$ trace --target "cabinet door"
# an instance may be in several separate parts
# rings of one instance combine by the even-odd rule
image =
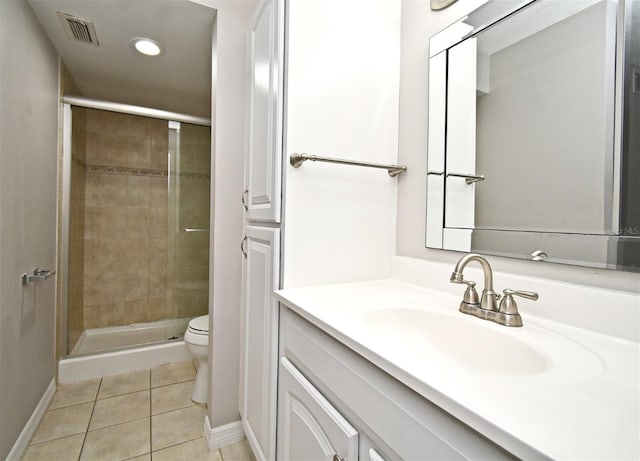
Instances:
[[[279,289],[279,229],[246,226],[246,259],[243,304],[242,353],[241,378],[241,412],[243,427],[248,440],[258,461],[275,459],[275,444],[278,343],[278,304],[272,296],[273,291]]]
[[[336,459],[354,461],[358,460],[358,433],[346,420],[295,367],[288,359],[283,357],[280,364],[279,399],[280,403],[278,421],[278,461],[332,461]]]
[[[361,428],[359,428],[359,461],[387,461],[387,459],[392,459],[385,455],[384,455],[382,450],[376,446],[373,441],[369,438],[367,433],[363,432]],[[396,454],[396,460],[398,457]]]
[[[245,166],[245,189],[243,198],[248,220],[280,222],[283,103],[282,99],[283,89],[284,0],[266,0],[259,5],[255,13],[249,37],[249,57],[251,72],[250,86],[249,90],[247,156]]]

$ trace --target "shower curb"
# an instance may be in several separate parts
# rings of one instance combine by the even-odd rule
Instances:
[[[133,371],[152,368],[163,364],[190,361],[192,357],[183,341],[174,341],[167,344],[137,347],[116,351],[62,359],[58,362],[58,383],[64,384]]]

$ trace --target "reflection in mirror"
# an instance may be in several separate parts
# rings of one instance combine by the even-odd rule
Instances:
[[[637,147],[620,150],[622,129],[616,123],[616,112],[621,113],[622,102],[631,100],[632,90],[622,96],[622,79],[616,80],[616,63],[629,66],[632,60],[619,37],[631,33],[631,24],[618,24],[618,12],[625,4],[612,0],[532,0],[526,1],[492,1],[430,40],[428,193],[427,198],[427,246],[623,270],[640,271],[640,256],[638,224],[637,185],[634,199],[627,183],[638,183]],[[631,12],[631,2],[627,2],[627,17]]]

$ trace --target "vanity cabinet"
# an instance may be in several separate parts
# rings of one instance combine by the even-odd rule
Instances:
[[[257,460],[273,460],[275,456],[275,440],[278,344],[277,339],[278,304],[271,295],[279,287],[280,229],[254,226],[246,226],[246,240],[244,244],[246,255],[242,319],[241,379],[240,386],[240,410],[243,428]]]
[[[284,43],[284,0],[268,0],[262,2],[256,10],[249,37],[250,85],[249,89],[247,155],[245,161],[245,186],[242,198],[248,220],[279,223],[281,216],[281,176],[282,160]]]
[[[415,392],[286,306],[280,305],[280,369],[277,442],[279,461],[303,459],[333,459],[324,452],[315,451],[316,447],[305,449],[306,443],[296,441],[315,434],[332,434],[337,431],[336,426],[348,429],[359,445],[356,452],[337,452],[339,457],[351,461],[358,459],[372,461],[388,460],[499,459],[515,459],[512,455],[485,437]],[[330,440],[329,446],[336,448],[332,443],[334,438],[317,436],[315,441]],[[296,456],[286,454],[293,446]],[[332,420],[325,412],[337,417]]]
[[[243,303],[241,329],[240,415],[245,434],[257,461],[275,460],[277,371],[278,351],[278,305],[272,297],[273,291],[280,288],[280,230],[277,226],[281,220],[281,186],[283,114],[284,0],[264,0],[256,8],[248,38],[248,61],[250,72],[247,106],[247,130],[244,184],[242,200],[245,211],[246,226],[242,248],[245,259],[243,279]]]

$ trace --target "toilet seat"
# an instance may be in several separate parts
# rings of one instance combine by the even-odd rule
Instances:
[[[200,316],[193,319],[189,322],[188,329],[191,333],[201,335],[209,335],[209,314]]]

